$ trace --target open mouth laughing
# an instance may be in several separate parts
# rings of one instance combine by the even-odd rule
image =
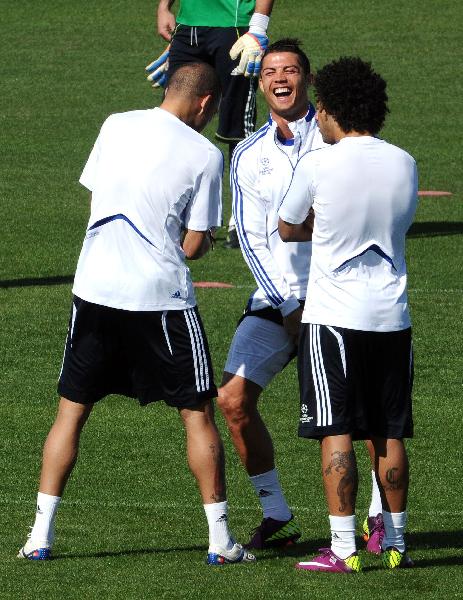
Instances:
[[[282,98],[287,97],[291,95],[292,91],[289,87],[285,86],[280,86],[282,87],[276,87],[273,92],[276,97],[278,98]]]

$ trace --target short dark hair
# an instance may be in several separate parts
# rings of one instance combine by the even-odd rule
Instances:
[[[321,105],[337,122],[344,132],[356,131],[362,133],[368,132],[374,135],[381,130],[388,112],[387,102],[386,83],[384,79],[372,69],[371,63],[364,61],[358,57],[341,57],[340,59],[333,61],[317,71],[314,84],[317,99]]]
[[[308,57],[302,49],[302,45],[301,41],[295,38],[283,38],[272,43],[265,51],[262,58],[262,62],[266,56],[272,53],[285,52],[295,53],[299,57],[299,61],[305,75],[310,75],[310,62]]]
[[[214,68],[206,62],[193,62],[181,66],[175,70],[169,79],[167,87],[170,89],[183,96],[205,96],[210,94],[216,99],[220,98],[221,90],[221,86],[219,78]]]

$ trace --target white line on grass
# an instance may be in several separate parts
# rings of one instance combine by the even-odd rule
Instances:
[[[63,500],[61,506],[68,507],[86,507],[112,509],[121,509],[161,510],[177,510],[181,511],[190,510],[199,510],[199,503],[188,505],[181,503],[170,502],[164,503],[148,503],[121,501],[115,502],[107,501],[97,502],[75,499],[73,500]],[[463,517],[463,511],[456,512],[452,511],[446,511],[426,510],[426,515],[434,516]],[[311,513],[326,513],[326,508],[322,506],[319,507],[291,506],[296,512]],[[20,498],[9,499],[3,498],[0,501],[0,505],[23,505],[30,502],[30,499]],[[229,508],[232,511],[258,511],[258,506],[241,505],[231,504]],[[358,512],[363,512],[360,506]],[[413,511],[414,515],[419,513]],[[32,508],[34,503],[32,501]]]
[[[459,294],[463,293],[463,289],[457,289],[459,288],[453,289],[449,288],[445,289],[441,288],[408,288],[408,291],[412,293],[430,293],[443,294],[447,293],[452,294]],[[226,291],[229,289],[243,289],[252,290],[256,289],[256,285],[248,284],[244,284],[242,285],[234,285],[233,288],[222,288]],[[224,291],[221,288],[220,291]]]
[[[463,293],[463,289],[437,289],[415,288],[409,288],[408,292],[417,293],[438,293],[436,294],[445,293],[456,293],[460,294]]]

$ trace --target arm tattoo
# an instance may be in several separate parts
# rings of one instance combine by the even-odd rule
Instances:
[[[358,480],[356,460],[354,450],[346,452],[337,451],[333,453],[329,465],[325,468],[324,473],[327,476],[335,472],[341,475],[337,489],[337,493],[339,500],[339,510],[344,513],[348,506],[354,507],[357,493]]]

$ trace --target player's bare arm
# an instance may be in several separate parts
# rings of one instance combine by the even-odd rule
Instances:
[[[312,237],[315,215],[312,208],[305,220],[299,224],[291,224],[279,218],[279,223],[278,228],[281,239],[285,242],[296,242],[311,241]]]
[[[176,25],[175,15],[170,10],[175,1],[176,0],[160,0],[158,5],[157,14],[157,28],[159,35],[167,41],[170,42],[172,33],[175,29]]]
[[[268,16],[271,14],[274,2],[274,0],[256,0],[255,8],[254,12]]]
[[[289,314],[283,318],[283,325],[285,330],[288,334],[293,340],[296,345],[299,337],[299,333],[302,315],[303,310],[301,306],[299,308]]]
[[[210,230],[204,231],[196,231],[187,229],[183,240],[182,247],[187,258],[191,260],[197,260],[206,254],[212,246],[212,234]]]

